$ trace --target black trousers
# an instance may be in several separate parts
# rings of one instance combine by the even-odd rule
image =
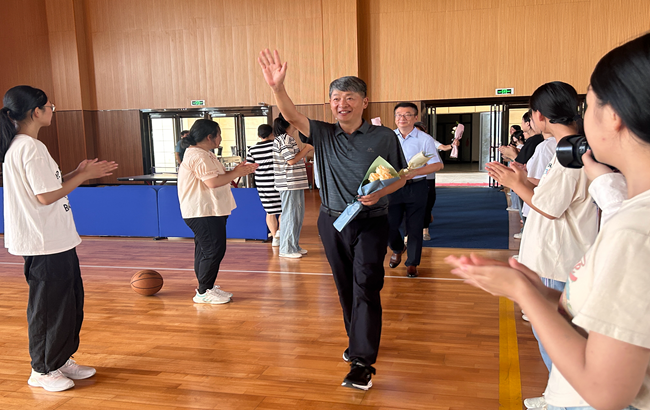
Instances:
[[[429,228],[431,222],[432,210],[435,204],[436,196],[435,179],[427,179],[427,185],[428,191],[426,204],[424,217],[423,222],[423,229]]]
[[[424,177],[407,185],[389,196],[389,223],[390,227],[388,244],[393,252],[402,252],[404,249],[404,239],[399,229],[402,223],[403,218],[405,218],[406,235],[408,235],[406,266],[419,266],[421,257],[423,237],[422,226],[425,210],[428,192],[428,186]]]
[[[195,251],[194,268],[198,283],[198,290],[200,294],[204,294],[206,290],[213,288],[217,277],[221,261],[223,260],[226,250],[226,224],[228,216],[213,216],[209,217],[204,217],[183,219],[194,233]]]
[[[79,346],[79,335],[83,320],[84,291],[78,259],[75,248],[64,252],[48,255],[25,256],[24,272],[29,288],[29,294],[27,312],[29,343],[29,348],[32,369],[40,373],[47,373],[59,369],[77,350]]]
[[[333,225],[336,218],[321,211],[318,221],[319,232],[328,261],[330,265],[338,292],[346,330],[349,340],[349,354],[351,361],[356,359],[369,366],[376,362],[380,342],[382,323],[382,311],[380,293],[384,283],[384,269],[383,264],[386,253],[386,242],[388,238],[388,220],[386,215],[362,219],[354,219],[339,233]]]

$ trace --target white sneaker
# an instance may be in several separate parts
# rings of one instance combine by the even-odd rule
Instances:
[[[514,239],[521,239],[522,235],[522,233],[515,233],[513,236]]]
[[[430,233],[429,235],[429,230],[428,228],[424,228],[423,231],[423,240],[426,241],[431,240]]]
[[[68,361],[59,369],[63,375],[70,379],[77,380],[86,379],[95,375],[96,371],[94,368],[86,366],[79,365],[72,359],[68,359]]]
[[[308,252],[308,250],[301,248],[300,247],[298,253],[300,253],[302,255],[306,255]]]
[[[524,400],[524,404],[527,409],[541,408],[545,408],[546,407],[546,403],[545,399],[542,395],[541,397],[530,398]]]
[[[283,258],[290,258],[294,259],[301,258],[302,256],[302,254],[298,252],[294,253],[290,253],[284,254],[286,253],[280,253],[279,256]]]
[[[280,241],[279,237],[275,236],[272,240],[272,247],[279,247],[280,245]]]
[[[47,391],[56,392],[63,391],[71,388],[75,385],[73,381],[64,375],[59,369],[45,374],[32,370],[31,376],[28,380],[28,385],[35,387],[41,387]]]
[[[224,291],[220,289],[220,286],[215,285],[213,288],[208,290],[208,292],[212,292],[217,294],[223,297],[232,298],[233,294],[229,292]]]
[[[203,294],[199,294],[198,290],[196,290],[196,294],[193,298],[193,303],[212,304],[224,304],[230,301],[229,297],[222,296],[209,290]]]

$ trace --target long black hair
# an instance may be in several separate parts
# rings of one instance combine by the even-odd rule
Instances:
[[[574,87],[569,84],[559,81],[555,81],[544,84],[535,90],[530,99],[530,106],[533,111],[538,111],[552,123],[569,126],[575,123],[578,129],[578,133],[582,134],[582,119],[578,112],[578,94]]]
[[[9,89],[4,96],[3,101],[3,107],[0,111],[0,162],[4,162],[5,155],[13,139],[17,133],[17,123],[24,120],[29,114],[30,118],[35,108],[43,108],[47,104],[48,98],[42,90],[30,86],[22,85]]]
[[[650,72],[650,32],[610,51],[597,63],[590,80],[591,87],[601,105],[609,104],[619,116],[624,124],[633,134],[646,143],[650,143]]]
[[[200,119],[195,121],[190,130],[188,135],[181,140],[181,147],[186,148],[192,145],[195,145],[211,135],[215,138],[221,130],[219,124],[214,121],[204,119]]]
[[[289,128],[290,124],[288,121],[287,122],[281,113],[280,114],[274,121],[273,128],[273,132],[276,137],[287,133],[287,129]]]

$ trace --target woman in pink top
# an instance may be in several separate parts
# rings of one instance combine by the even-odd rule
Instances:
[[[178,173],[178,193],[182,217],[195,235],[195,256],[194,267],[199,286],[193,299],[195,303],[219,304],[228,303],[233,294],[223,291],[215,283],[221,262],[226,252],[226,220],[236,205],[229,186],[233,180],[251,173],[257,168],[257,164],[242,163],[231,171],[227,171],[212,151],[220,146],[222,139],[219,125],[215,121],[201,119],[196,121],[190,130],[189,135],[182,140],[182,146],[187,148]]]

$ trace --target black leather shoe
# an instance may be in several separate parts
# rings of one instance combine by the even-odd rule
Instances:
[[[407,277],[417,277],[418,275],[417,266],[408,266],[407,269]]]
[[[396,268],[401,262],[402,255],[405,251],[405,248],[403,251],[399,252],[393,252],[393,253],[390,258],[389,265],[390,268]]]

